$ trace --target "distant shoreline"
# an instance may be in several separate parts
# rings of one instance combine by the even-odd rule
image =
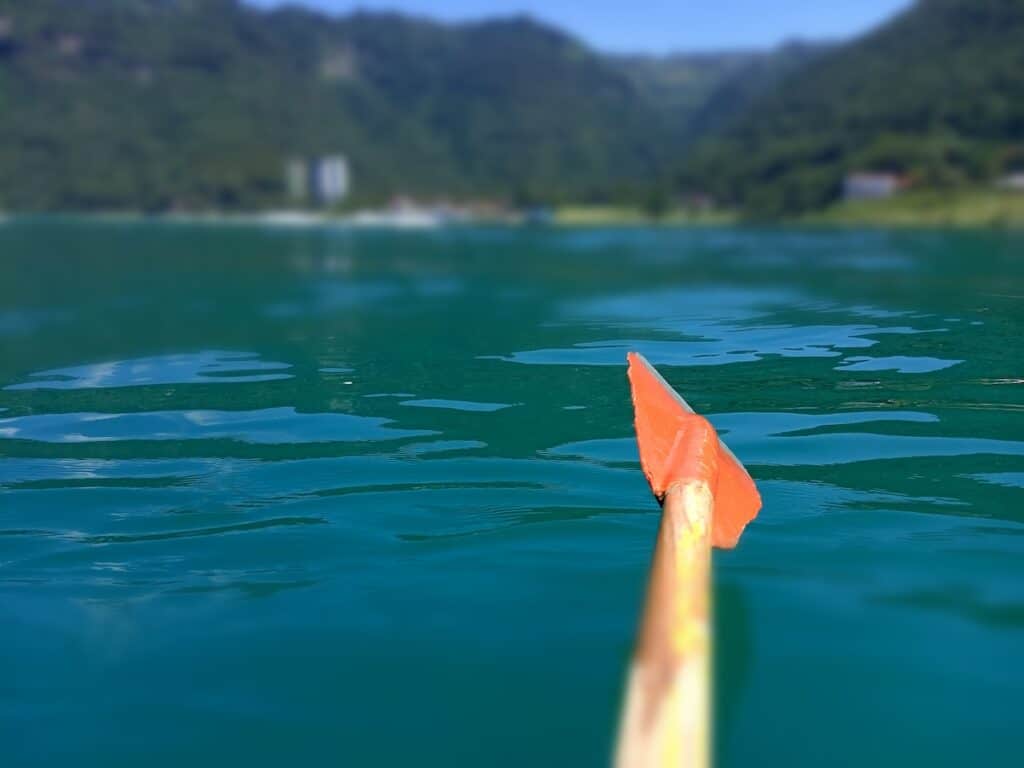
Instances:
[[[844,226],[869,226],[893,228],[934,227],[953,229],[974,228],[997,229],[1024,229],[1024,192],[997,190],[989,188],[965,188],[956,190],[923,190],[906,192],[887,199],[856,201],[839,203],[823,211],[809,214],[798,220],[803,223]]]
[[[568,205],[550,209],[544,217],[534,217],[530,213],[511,211],[500,217],[450,217],[425,209],[402,210],[376,209],[342,213],[293,210],[234,212],[219,211],[151,213],[127,210],[101,211],[29,212],[0,211],[0,225],[22,219],[65,216],[100,221],[144,221],[191,224],[253,225],[297,229],[330,226],[359,229],[412,230],[481,226],[568,228],[650,227],[685,228],[764,226],[902,229],[922,228],[946,230],[969,229],[1024,230],[1024,193],[977,188],[952,191],[915,191],[880,200],[840,202],[825,210],[790,218],[760,219],[747,217],[734,210],[718,209],[695,210],[679,208],[656,217],[638,207],[605,205]]]

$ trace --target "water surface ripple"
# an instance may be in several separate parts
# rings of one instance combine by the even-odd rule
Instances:
[[[716,230],[466,230],[417,234],[37,219],[12,221],[0,230],[0,728],[6,765],[264,764],[561,766],[605,764],[657,516],[638,466],[624,368],[625,351],[638,348],[712,421],[759,481],[766,507],[737,550],[717,555],[717,756],[721,765],[1016,765],[1024,638],[1024,323],[1024,238],[1014,234]]]

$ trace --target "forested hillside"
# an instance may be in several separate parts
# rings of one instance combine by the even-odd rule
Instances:
[[[523,18],[450,26],[395,15],[361,14],[335,19],[297,9],[261,13],[232,0],[0,0],[0,207],[19,209],[140,207],[258,207],[282,203],[282,165],[288,156],[342,151],[350,158],[359,197],[375,200],[396,192],[452,196],[489,195],[524,201],[610,196],[640,186],[659,174],[679,149],[678,132],[622,69],[565,34]]]
[[[283,169],[286,159],[342,152],[352,165],[356,203],[377,202],[399,193],[435,198],[493,198],[516,204],[575,202],[635,202],[697,196],[757,216],[791,215],[825,206],[838,198],[844,174],[857,170],[890,171],[918,188],[941,189],[983,183],[1024,166],[1024,0],[925,0],[860,40],[834,45],[791,44],[774,51],[650,57],[602,55],[561,31],[524,17],[451,25],[393,14],[365,13],[333,17],[295,8],[263,12],[232,0],[0,0],[0,209],[251,209],[287,205]]]
[[[707,139],[697,151],[687,156],[680,186],[712,194],[718,201],[761,215],[786,215],[822,207],[838,197],[845,172],[861,170],[887,171],[904,175],[911,186],[941,188],[989,182],[1000,174],[1024,168],[1024,0],[921,0],[908,11],[866,37],[819,55],[811,66],[799,67],[761,95],[722,132]]]

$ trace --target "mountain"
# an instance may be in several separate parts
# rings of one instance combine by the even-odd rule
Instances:
[[[361,13],[335,18],[296,8],[262,12],[229,0],[0,0],[0,209],[251,208],[279,205],[284,201],[283,168],[287,158],[342,151],[349,158],[359,199],[375,201],[396,193],[502,197],[517,200],[602,199],[642,186],[660,175],[680,150],[682,133],[623,68],[561,32],[522,17],[451,26],[398,15]]]
[[[759,215],[774,216],[798,213],[827,205],[838,198],[845,173],[860,170],[885,171],[904,175],[912,185],[930,188],[954,187],[985,182],[1002,173],[1024,168],[1024,0],[920,0],[908,10],[865,37],[817,54],[811,66],[798,66],[749,102],[746,108],[707,138],[687,156],[680,177],[681,188],[706,193],[723,202]],[[722,92],[727,104],[736,101]]]
[[[770,94],[791,76],[814,64],[819,58],[834,48],[834,44],[793,41],[767,52],[757,52],[745,56],[727,77],[722,78],[685,117],[686,136],[692,141],[718,134],[757,106],[764,95]]]
[[[744,76],[756,63],[768,56],[759,52],[736,51],[734,52],[656,55],[623,55],[607,57],[632,83],[649,103],[657,105],[663,117],[685,133],[691,120],[724,85]]]
[[[423,197],[488,198],[513,202],[642,202],[661,208],[670,194],[706,196],[755,216],[785,216],[820,208],[838,199],[845,174],[858,170],[892,172],[928,190],[978,185],[1024,165],[1024,0],[924,0],[857,41],[833,45],[793,43],[774,51],[662,56],[604,55],[556,29],[522,16],[454,25],[389,13],[356,13],[338,18],[296,8],[261,11],[234,0],[0,0],[0,210],[255,209],[286,205],[284,167],[290,158],[342,153],[351,161],[355,203],[378,202],[400,193]]]

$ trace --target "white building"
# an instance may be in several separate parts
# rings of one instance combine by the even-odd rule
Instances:
[[[294,158],[287,161],[285,165],[285,186],[288,197],[294,202],[299,203],[311,202],[316,205],[330,206],[335,205],[346,198],[350,190],[350,174],[347,160],[342,154],[309,159]]]
[[[843,199],[848,200],[862,200],[883,199],[891,197],[903,187],[902,179],[895,174],[883,173],[858,172],[850,174],[845,178],[843,188]]]
[[[1024,192],[1024,172],[1015,172],[1003,176],[998,180],[997,185],[1000,189],[1016,192]]]
[[[307,160],[295,158],[287,161],[285,168],[285,182],[287,194],[290,199],[297,202],[305,202],[309,195],[309,170]]]
[[[335,205],[348,195],[350,180],[349,167],[346,159],[342,154],[319,158],[314,161],[312,174],[313,196],[318,203],[326,205]]]

